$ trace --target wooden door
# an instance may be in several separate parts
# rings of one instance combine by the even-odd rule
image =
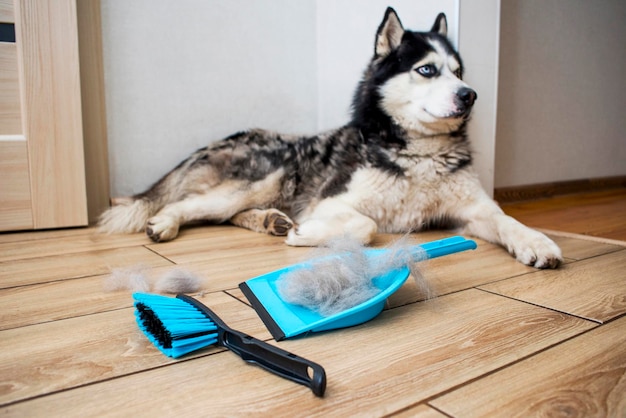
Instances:
[[[14,24],[15,42],[0,42],[0,230],[38,229],[88,225],[84,157],[78,43],[76,0],[0,0],[0,20],[5,30]]]

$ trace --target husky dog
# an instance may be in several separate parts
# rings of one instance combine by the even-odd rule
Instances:
[[[415,32],[404,29],[395,11],[388,8],[376,34],[374,54],[354,95],[352,120],[341,128],[315,136],[300,137],[259,130],[240,132],[197,151],[144,192],[120,201],[100,217],[101,229],[107,233],[144,231],[155,243],[175,239],[181,225],[196,221],[227,222],[252,230],[286,237],[286,244],[294,246],[319,246],[334,237],[347,235],[369,244],[377,232],[404,233],[442,225],[457,227],[461,232],[504,246],[519,262],[539,268],[556,268],[562,260],[560,248],[544,235],[507,216],[482,188],[472,166],[472,154],[466,135],[466,124],[477,95],[462,79],[463,69],[461,59],[447,39],[447,22],[444,14],[439,14],[429,32]]]

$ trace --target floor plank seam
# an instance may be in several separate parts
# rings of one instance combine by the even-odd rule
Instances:
[[[531,274],[535,274],[540,272],[540,270],[536,271],[530,271],[513,275],[508,277],[496,279],[490,281],[486,281],[477,286],[469,286],[465,288],[456,289],[445,293],[435,295],[431,297],[409,302],[403,303],[389,307],[385,306],[384,310],[390,310],[400,308],[402,307],[424,302],[433,301],[442,297],[444,297],[467,291],[472,289],[483,290],[478,287],[483,286],[508,280],[514,278],[525,276]],[[502,295],[497,294],[498,296]]]
[[[140,245],[140,247],[142,247],[146,249],[154,254],[171,263],[175,266],[179,264],[150,247],[151,244],[146,244],[144,245]]]
[[[108,247],[96,248],[89,249],[83,250],[69,250],[62,252],[54,252],[43,256],[35,255],[16,256],[15,258],[2,259],[0,263],[6,263],[24,261],[33,261],[44,258],[45,258],[74,255],[79,256],[77,255],[92,253],[98,251],[117,250],[122,249],[126,249],[136,247],[140,247],[136,244],[129,245],[116,245]],[[50,240],[55,240],[51,238]],[[0,256],[2,255],[0,252]]]
[[[22,230],[20,231],[4,231],[0,232],[0,244],[7,244],[11,243],[13,244],[37,241],[38,242],[42,240],[59,239],[59,236],[43,237],[37,237],[42,233],[51,233],[56,230]],[[69,227],[66,229],[60,229],[57,231],[75,231],[78,233],[65,235],[61,238],[74,238],[80,236],[90,236],[84,232],[89,228],[85,227],[81,227],[73,228]],[[14,240],[10,240],[10,235],[20,235],[20,238]],[[9,239],[2,239],[9,236]]]
[[[602,325],[607,325],[618,320],[626,318],[626,312],[623,313],[618,315],[603,322],[602,321]]]
[[[578,239],[588,241],[620,246],[622,247],[626,247],[626,243],[625,241],[608,238],[605,238],[600,236],[573,232],[561,231],[545,228],[535,227],[535,229],[547,235],[551,235],[568,238]]]
[[[230,293],[229,290],[235,290],[238,288],[233,288],[231,289],[225,289],[221,291],[225,293],[225,294],[234,299],[238,302],[250,308],[252,308],[252,305],[245,301]]]
[[[621,249],[609,250],[606,251],[601,254],[596,254],[585,257],[584,258],[576,259],[575,263],[596,259],[602,257],[609,255],[618,253],[623,252],[626,254],[626,248],[619,248]],[[572,264],[574,263],[570,263],[568,264]]]
[[[103,384],[107,382],[113,381],[165,368],[181,363],[189,362],[197,359],[219,354],[229,351],[225,348],[219,347],[214,352],[203,354],[196,354],[188,358],[182,358],[173,360],[169,363],[163,364],[157,366],[149,367],[134,371],[129,373],[125,373],[107,378],[92,381],[44,393],[0,404],[0,408],[4,408],[31,401],[37,399],[43,398],[77,390],[83,388]]]
[[[466,381],[450,387],[438,393],[421,400],[419,403],[425,403],[437,410],[430,402],[434,400],[460,389],[461,388],[500,372],[506,369],[557,347],[564,343],[580,337],[598,328],[603,325],[594,323],[595,326],[563,339],[550,345],[543,347],[534,352],[530,353],[499,367],[477,376]],[[446,416],[450,416],[447,413]]]
[[[444,416],[450,418],[455,418],[455,416],[447,413],[439,408],[428,402],[425,402],[424,404],[438,412]]]
[[[70,282],[76,280],[82,280],[92,278],[96,278],[99,276],[104,276],[103,278],[110,275],[110,271],[106,273],[98,273],[89,275],[85,275],[76,277],[71,277],[54,279],[49,281],[39,281],[35,283],[30,283],[18,285],[13,285],[6,287],[0,287],[0,293],[6,290],[12,290],[31,287],[35,287],[45,285],[53,285],[57,283],[65,283]],[[104,291],[102,292],[109,293]]]
[[[605,324],[601,321],[583,317],[579,315],[574,314],[553,308],[549,307],[536,303],[531,302],[527,300],[520,299],[493,291],[479,287],[476,287],[477,290],[497,296],[505,298],[511,300],[524,303],[533,306],[545,309],[565,315],[571,317],[579,319],[599,325]]]
[[[2,329],[1,328],[0,333],[11,330],[22,329],[37,326],[41,326],[47,324],[54,323],[82,318],[112,312],[129,309],[133,308],[132,304],[130,305],[116,308],[100,310],[101,311],[87,313],[83,314],[77,314],[70,317],[54,319],[33,323],[18,326]]]

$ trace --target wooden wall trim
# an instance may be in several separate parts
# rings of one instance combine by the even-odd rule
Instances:
[[[15,23],[14,11],[13,0],[0,0],[0,22],[5,23]]]
[[[88,225],[82,127],[76,6],[75,0],[21,0],[14,3],[15,9],[18,58],[21,65],[22,118],[28,143],[31,190],[34,229],[41,229]]]
[[[19,135],[23,133],[22,125],[20,95],[17,45],[14,43],[0,42],[0,135]]]
[[[0,215],[0,231],[23,229],[31,229],[33,225],[30,188],[30,179],[27,146],[26,140],[15,135],[14,140],[6,140],[7,136],[0,136],[0,174]]]
[[[513,202],[539,199],[562,195],[626,187],[626,176],[617,176],[615,177],[609,177],[558,182],[498,188],[494,189],[494,199],[500,203],[509,203]]]
[[[77,4],[80,69],[85,163],[85,172],[87,187],[88,218],[90,223],[95,223],[98,217],[109,205],[109,196],[110,192],[109,177],[106,113],[105,102],[104,77],[102,50],[101,11],[100,0],[78,0]]]

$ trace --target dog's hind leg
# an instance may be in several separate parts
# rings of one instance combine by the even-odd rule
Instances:
[[[286,243],[293,246],[319,246],[324,244],[330,239],[341,237],[349,237],[357,240],[364,244],[371,243],[378,229],[375,221],[359,212],[349,205],[335,198],[327,198],[318,204],[313,210],[311,214],[306,216],[299,225],[289,231]]]
[[[237,209],[231,209],[232,201],[221,194],[209,192],[205,194],[188,197],[182,200],[169,204],[164,207],[154,216],[148,219],[146,227],[146,233],[150,239],[156,242],[162,242],[171,240],[177,237],[180,226],[193,221],[202,220],[209,220],[218,222],[222,222],[229,219]]]
[[[293,221],[285,214],[276,209],[250,209],[238,213],[230,218],[230,222],[234,225],[248,229],[257,232],[278,236],[286,236],[294,225]]]
[[[205,220],[220,223],[227,221],[240,212],[256,207],[265,207],[272,206],[273,202],[280,196],[281,186],[282,170],[278,170],[256,182],[242,181],[227,181],[203,193],[197,193],[175,202],[167,204],[157,213],[147,221],[146,233],[155,242],[167,241],[173,239],[178,235],[179,227],[184,224],[194,221]]]

